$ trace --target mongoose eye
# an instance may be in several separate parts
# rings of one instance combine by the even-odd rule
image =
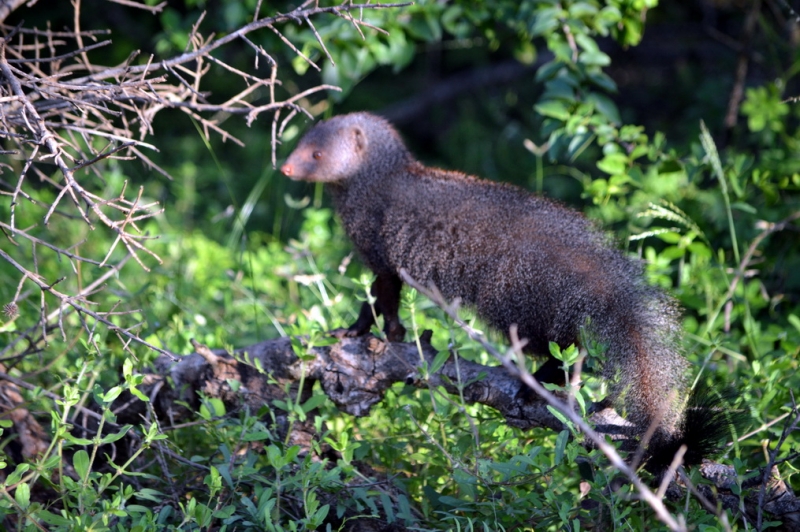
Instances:
[[[320,151],[315,151],[312,156],[316,160],[318,160],[322,158],[322,152]]]

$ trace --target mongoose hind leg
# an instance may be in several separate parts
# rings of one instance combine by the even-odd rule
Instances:
[[[356,322],[346,329],[338,329],[331,332],[333,336],[340,338],[361,336],[367,334],[374,323],[377,315],[384,315],[384,332],[388,341],[393,342],[401,342],[404,338],[406,330],[400,322],[398,314],[402,282],[398,276],[391,274],[380,274],[373,283],[370,292],[376,299],[373,313],[373,307],[367,302],[363,303]]]
[[[566,378],[562,362],[549,355],[547,360],[533,375],[539,383],[547,383],[562,386],[566,385]]]

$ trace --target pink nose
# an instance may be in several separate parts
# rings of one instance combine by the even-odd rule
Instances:
[[[283,174],[287,176],[291,176],[293,172],[293,167],[289,164],[283,164],[285,165],[281,166],[280,170]]]

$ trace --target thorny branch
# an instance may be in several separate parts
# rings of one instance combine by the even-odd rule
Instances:
[[[82,286],[95,284],[85,277],[89,270],[104,280],[132,257],[144,271],[162,260],[149,244],[155,237],[146,233],[143,225],[165,210],[140,187],[130,191],[125,182],[108,186],[99,167],[100,161],[140,159],[146,166],[172,179],[144,153],[157,150],[154,117],[163,109],[178,109],[196,121],[207,138],[214,134],[243,146],[242,142],[223,128],[223,117],[242,115],[249,126],[263,114],[271,114],[273,165],[280,132],[291,118],[307,113],[308,99],[339,87],[321,84],[293,94],[281,89],[277,62],[270,52],[247,36],[256,32],[275,32],[290,49],[300,53],[283,33],[280,24],[309,25],[330,58],[311,20],[323,14],[343,16],[359,30],[373,27],[357,17],[347,15],[351,10],[378,9],[405,6],[409,3],[360,4],[344,1],[339,5],[321,8],[316,1],[308,0],[291,12],[260,18],[256,12],[253,22],[221,36],[203,32],[203,14],[191,30],[185,50],[171,58],[140,57],[137,50],[118,66],[95,65],[92,54],[111,43],[114,36],[111,31],[88,31],[81,28],[81,1],[73,1],[73,31],[14,27],[2,24],[11,12],[24,6],[22,2],[0,0],[0,138],[4,141],[0,163],[0,196],[7,197],[6,219],[0,220],[0,237],[7,241],[0,258],[20,274],[14,300],[2,303],[7,318],[16,319],[23,302],[39,298],[39,320],[34,328],[22,329],[19,339],[29,340],[22,353],[19,340],[4,348],[1,357],[17,357],[43,349],[51,333],[59,330],[66,339],[68,323],[78,324],[92,342],[98,324],[117,334],[126,346],[132,341],[166,355],[168,353],[138,337],[138,324],[120,325],[122,318],[134,313],[124,308],[98,311],[93,297],[102,286],[88,292]],[[86,229],[110,232],[114,242],[106,249],[88,253],[84,235],[73,244],[57,245],[52,236],[54,218]],[[253,69],[235,68],[224,61],[223,46],[244,43],[253,56]],[[230,85],[242,87],[233,97],[216,98],[206,89],[208,76],[220,72],[230,78]],[[71,270],[47,279],[40,274],[39,257],[45,254],[59,260],[66,258]],[[53,190],[52,200],[44,204],[32,190],[34,178]],[[167,3],[149,7],[139,0],[108,0],[158,14]],[[27,207],[33,207],[43,223],[21,228],[19,220],[32,218]]]

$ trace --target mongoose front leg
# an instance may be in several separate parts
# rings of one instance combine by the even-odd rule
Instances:
[[[388,340],[392,342],[399,342],[403,341],[406,330],[400,322],[398,314],[402,284],[401,279],[396,275],[391,274],[387,275],[378,275],[372,286],[371,291],[376,298],[376,311],[384,315],[384,331]]]
[[[361,336],[367,334],[375,321],[375,316],[384,315],[384,331],[388,340],[392,342],[403,341],[406,330],[400,322],[398,314],[402,282],[398,276],[390,274],[378,275],[372,286],[370,292],[376,299],[373,312],[373,306],[368,302],[363,303],[356,322],[346,329],[338,329],[332,332],[333,336],[340,338]]]
[[[361,307],[358,317],[355,323],[349,327],[337,329],[331,332],[332,335],[338,338],[349,337],[355,337],[367,334],[372,326],[375,322],[375,315],[379,314],[377,304],[373,315],[373,309],[369,302],[364,302]]]

